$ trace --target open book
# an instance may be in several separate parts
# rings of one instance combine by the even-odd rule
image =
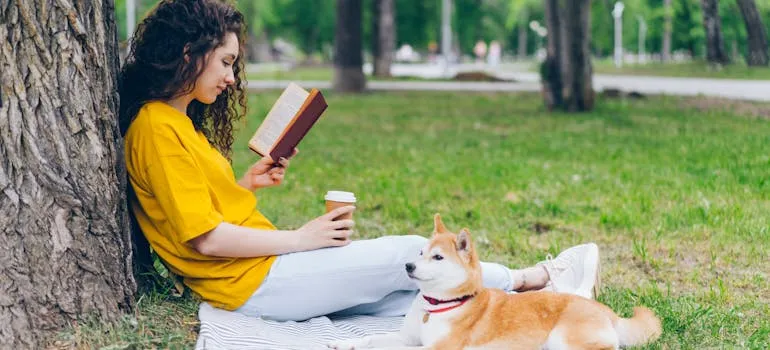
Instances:
[[[290,83],[275,102],[262,123],[248,143],[250,149],[263,156],[269,155],[276,163],[280,157],[288,157],[292,155],[294,149],[326,109],[327,103],[319,90],[313,89],[309,92],[294,83]]]

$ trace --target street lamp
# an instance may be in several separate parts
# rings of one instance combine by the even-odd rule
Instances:
[[[618,67],[622,66],[622,57],[623,53],[622,44],[622,15],[624,8],[624,4],[620,1],[615,3],[612,13],[615,20],[614,23],[615,29],[614,56],[615,66]]]

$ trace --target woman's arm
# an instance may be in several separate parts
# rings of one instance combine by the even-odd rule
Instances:
[[[222,223],[212,230],[191,240],[189,244],[197,251],[203,255],[225,257],[250,257],[269,256],[336,246],[343,246],[349,244],[350,240],[351,230],[354,224],[353,220],[344,220],[334,221],[335,218],[355,210],[355,206],[347,206],[338,208],[307,223],[297,230],[287,231],[262,230],[226,223]]]

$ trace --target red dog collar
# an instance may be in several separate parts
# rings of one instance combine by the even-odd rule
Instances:
[[[458,307],[462,305],[473,297],[475,295],[468,295],[455,299],[449,300],[443,301],[445,300],[440,300],[423,295],[423,297],[429,304],[434,305],[446,304],[448,303],[459,302],[459,304],[443,308],[432,310],[425,310],[426,312],[433,313],[438,313],[447,311]]]

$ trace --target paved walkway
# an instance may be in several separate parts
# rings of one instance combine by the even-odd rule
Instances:
[[[369,80],[366,85],[368,90],[377,91],[464,91],[487,92],[539,91],[540,87],[540,83],[507,83],[473,82],[419,81],[373,81]],[[260,80],[258,81],[249,81],[247,89],[253,91],[269,89],[282,89],[286,87],[290,81],[288,80]],[[327,81],[293,81],[305,88],[331,89],[331,82]]]
[[[612,75],[594,74],[593,81],[595,90],[600,91],[611,88],[629,92],[633,91],[645,94],[658,94],[692,96],[700,95],[740,100],[763,101],[770,101],[770,81],[696,78],[661,77]],[[444,81],[379,81],[369,80],[366,87],[370,90],[407,90],[453,91],[505,92],[528,91],[540,91],[540,82],[539,75],[531,72],[513,71],[504,68],[493,73],[501,78],[514,80],[516,82],[466,82]],[[426,78],[437,78],[446,73],[437,65],[393,65],[393,74],[397,76],[418,76]],[[248,89],[254,90],[267,89],[283,89],[289,81],[249,81]],[[303,87],[310,88],[328,89],[332,85],[327,81],[298,81]],[[471,65],[456,66],[448,72],[452,75],[459,71],[479,70],[479,66]],[[364,66],[365,71],[371,68]]]
[[[599,91],[610,88],[620,89],[627,92],[634,91],[646,94],[684,95],[686,96],[701,95],[739,100],[770,101],[770,81],[752,80],[693,78],[613,75],[594,74],[593,83],[595,90]],[[504,76],[522,82],[539,82],[539,75],[532,73],[509,73]]]

